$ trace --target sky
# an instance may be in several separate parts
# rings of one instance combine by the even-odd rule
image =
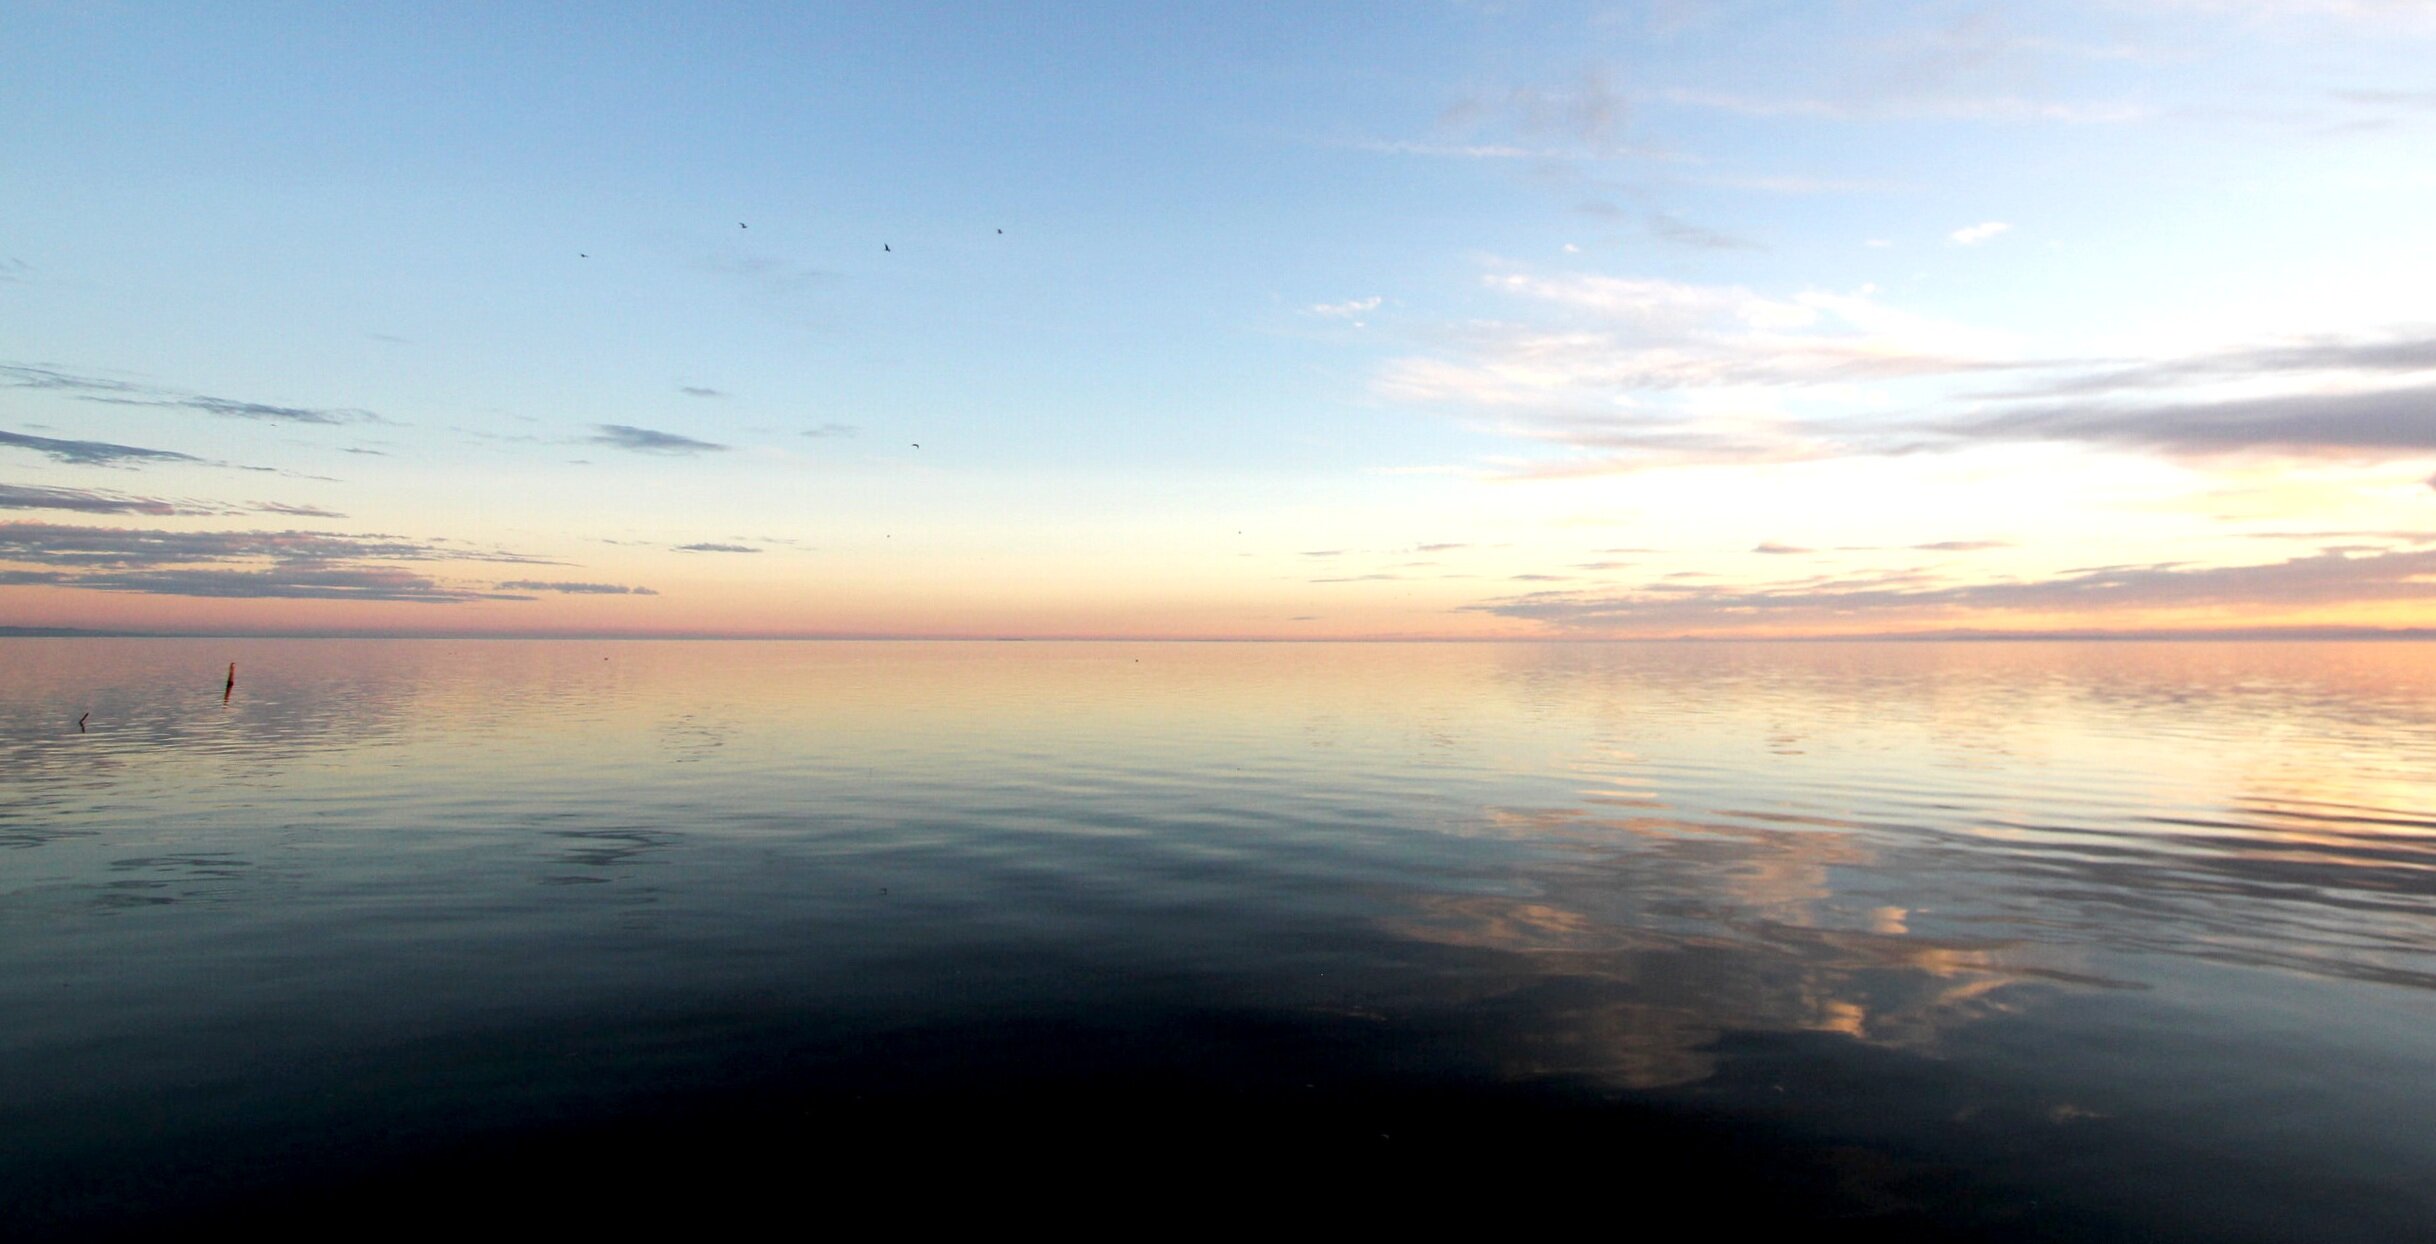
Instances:
[[[2104,0],[2073,4],[756,5],[180,5],[0,2],[0,626],[189,632],[1357,639],[2185,632],[2436,627],[2436,0]]]

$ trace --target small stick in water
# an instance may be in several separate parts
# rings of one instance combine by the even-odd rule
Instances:
[[[89,711],[80,716],[78,723],[79,733],[87,733],[86,722],[90,715]]]
[[[224,704],[228,703],[233,690],[236,668],[236,663],[232,661],[229,665],[223,700]]]

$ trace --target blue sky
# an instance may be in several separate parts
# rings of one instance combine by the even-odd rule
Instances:
[[[0,297],[1,623],[143,627],[961,634],[1526,635],[2427,624],[2436,442],[2436,241],[2436,5],[2254,2],[2104,4],[1211,6],[431,7],[6,5],[1,21]]]

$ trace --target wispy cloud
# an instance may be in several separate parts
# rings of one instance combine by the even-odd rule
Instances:
[[[1885,618],[1883,625],[1954,624],[1993,614],[2102,616],[2106,613],[2193,607],[2278,611],[2380,602],[2436,600],[2436,549],[2357,556],[2323,553],[2268,564],[2193,566],[2172,563],[2088,568],[2042,579],[1939,584],[1911,570],[1775,585],[1740,586],[1665,578],[1624,590],[1541,592],[1468,606],[1467,610],[1540,621],[1567,631],[1629,633],[1690,628],[1732,630],[1754,626],[1839,627]]]
[[[2006,222],[1992,220],[1954,230],[1948,236],[1950,241],[1958,245],[1973,246],[1984,243],[2010,230],[2012,226]]]
[[[1560,140],[1592,154],[1611,153],[1618,147],[1630,113],[1630,104],[1605,71],[1591,67],[1567,84],[1555,86],[1534,85],[1473,91],[1443,110],[1438,127],[1448,134],[1468,136],[1485,131],[1539,141]]]
[[[2112,101],[2051,101],[2012,96],[1931,95],[1927,96],[1861,95],[1845,98],[1751,95],[1706,90],[1670,89],[1659,92],[1657,97],[1674,106],[1719,111],[1755,118],[1802,118],[1837,121],[1930,119],[2000,123],[2041,121],[2078,124],[2121,124],[2147,119],[2154,111],[2142,104]]]
[[[92,590],[209,598],[350,600],[450,604],[482,600],[530,600],[529,596],[480,591],[444,585],[429,576],[395,567],[332,567],[298,564],[251,570],[201,568],[113,571],[58,579],[62,585]]]
[[[1691,224],[1664,213],[1652,213],[1647,223],[1652,234],[1668,242],[1699,249],[1716,250],[1764,250],[1763,246],[1755,241]]]
[[[2318,338],[2253,345],[2191,356],[2061,373],[1984,395],[2001,399],[2075,397],[2125,390],[2137,390],[2263,378],[2339,379],[2347,374],[2371,377],[2436,371],[2436,335],[2422,331],[2364,340]]]
[[[0,445],[25,449],[46,455],[58,461],[80,465],[124,465],[142,462],[205,462],[196,456],[170,451],[149,449],[96,441],[67,440],[0,431]]]
[[[148,566],[251,559],[322,562],[355,560],[472,561],[541,564],[555,564],[546,559],[500,550],[461,549],[446,543],[379,534],[359,536],[317,531],[177,531],[75,526],[44,523],[0,523],[0,560],[53,565],[106,566]]]
[[[220,516],[249,513],[261,513],[295,517],[344,518],[344,514],[316,507],[259,502],[240,504],[223,504],[186,499],[174,500],[128,494],[111,490],[0,484],[0,509],[49,510],[90,513],[116,513],[158,515],[201,515]]]
[[[104,591],[202,597],[404,601],[431,603],[530,599],[444,582],[428,571],[395,564],[452,562],[554,564],[545,559],[500,550],[464,547],[455,542],[308,531],[168,531],[20,522],[0,524],[0,562],[31,568],[5,571],[6,582],[42,583]]]
[[[2335,97],[2351,103],[2375,106],[2421,109],[2436,109],[2436,90],[2412,89],[2352,89],[2331,92]]]
[[[1596,457],[1506,463],[1489,474],[1514,479],[1576,478],[1690,463],[1784,461],[1858,451],[1814,427],[1770,414],[1764,402],[1729,415],[1681,396],[1705,388],[1812,390],[2015,367],[2001,338],[1889,308],[1870,289],[1771,296],[1738,286],[1697,285],[1651,278],[1501,271],[1484,278],[1489,287],[1514,299],[1530,318],[1524,321],[1476,321],[1442,329],[1438,353],[1390,360],[1373,379],[1381,396],[1485,422],[1510,435],[1601,452]],[[1860,427],[1836,435],[1885,438],[1888,432]]]
[[[832,271],[803,265],[780,256],[765,254],[710,254],[697,257],[693,264],[698,270],[727,280],[737,288],[746,302],[771,312],[784,311],[801,302],[805,296],[830,284],[838,274]]]
[[[1695,185],[1787,195],[1810,195],[1887,192],[1908,189],[1904,183],[1882,180],[1789,174],[1751,174],[1743,175],[1719,173],[1688,176],[1683,180]]]
[[[2100,403],[2032,405],[1943,425],[1941,431],[1966,439],[2071,441],[2131,445],[2172,452],[2205,454],[2260,451],[2376,458],[2436,453],[2436,383],[2359,392],[2305,393],[2142,404]]]
[[[619,424],[597,424],[598,434],[587,439],[592,442],[637,452],[667,455],[683,455],[727,451],[730,446],[700,440],[673,433]]]
[[[1379,295],[1366,298],[1353,299],[1338,303],[1325,303],[1313,305],[1307,309],[1312,314],[1333,318],[1356,319],[1377,309],[1384,301]]]
[[[757,547],[738,544],[704,542],[674,546],[677,551],[716,553],[737,553],[746,554],[759,553],[764,551]]]
[[[102,513],[130,513],[172,516],[180,511],[169,501],[99,490],[10,485],[0,483],[0,509],[31,509]]]
[[[518,580],[498,583],[499,590],[515,592],[545,592],[581,595],[621,595],[654,596],[659,594],[656,590],[646,587],[583,582]]]
[[[679,392],[685,395],[700,398],[722,398],[728,396],[724,391],[714,388],[689,385],[679,385]]]
[[[386,422],[365,409],[304,407],[218,397],[28,365],[0,364],[0,378],[10,387],[66,392],[82,400],[112,404],[187,409],[224,417],[311,424],[334,424],[358,422]]]
[[[1458,143],[1370,140],[1356,140],[1336,145],[1358,150],[1389,154],[1472,159],[1510,160],[1517,159],[1554,159],[1581,154],[1574,151],[1494,143]]]
[[[852,437],[860,431],[857,425],[834,422],[827,422],[805,430],[801,434],[807,438]]]

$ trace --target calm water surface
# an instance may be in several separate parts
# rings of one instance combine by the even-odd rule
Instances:
[[[1353,1221],[1594,1215],[1607,1231],[1652,1230],[1665,1212],[1890,1239],[2436,1239],[2436,644],[1235,645],[12,640],[0,650],[0,1234],[150,1232],[216,1219],[300,1230],[426,1214],[627,1227],[853,1204],[910,1228],[944,1215],[1059,1222],[1144,1198],[1171,1224],[1274,1201]]]

